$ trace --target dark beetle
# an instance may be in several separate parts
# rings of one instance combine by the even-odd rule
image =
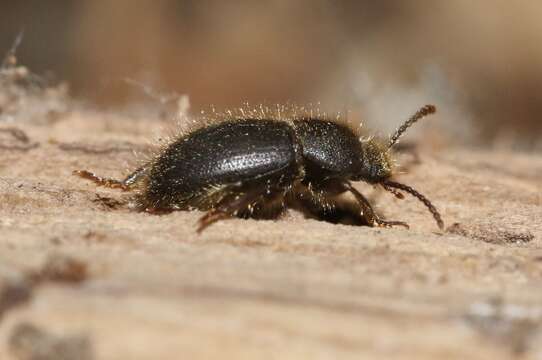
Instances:
[[[308,117],[298,117],[285,121],[261,118],[242,118],[204,127],[178,138],[166,147],[152,160],[121,181],[99,177],[87,171],[76,171],[75,174],[93,181],[99,185],[127,190],[138,189],[137,199],[141,209],[150,212],[198,209],[208,211],[200,220],[198,232],[215,221],[233,216],[249,217],[268,212],[280,212],[293,200],[304,200],[325,208],[334,206],[334,198],[347,191],[353,194],[359,204],[364,219],[369,226],[387,226],[400,225],[408,227],[405,222],[382,220],[374,211],[368,200],[352,186],[351,181],[362,181],[381,186],[399,198],[403,198],[402,190],[420,199],[429,209],[441,230],[443,225],[440,215],[428,199],[410,187],[391,180],[392,172],[392,162],[390,150],[407,128],[423,117],[436,111],[434,106],[427,104],[402,125],[386,144],[376,139],[362,140],[346,125],[324,119]]]

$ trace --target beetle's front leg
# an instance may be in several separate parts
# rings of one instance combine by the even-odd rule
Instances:
[[[371,205],[364,195],[362,194],[349,183],[344,183],[346,190],[350,192],[354,195],[360,206],[362,208],[363,216],[367,222],[371,226],[379,226],[384,227],[401,226],[406,227],[408,230],[409,226],[407,223],[400,221],[390,221],[382,219],[376,214]]]

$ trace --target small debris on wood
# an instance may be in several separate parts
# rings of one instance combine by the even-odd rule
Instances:
[[[20,151],[27,151],[38,147],[40,143],[32,142],[28,136],[24,131],[17,128],[11,127],[4,128],[0,128],[0,149]],[[2,132],[9,136],[1,136]]]
[[[59,120],[61,114],[65,114],[68,110],[69,106],[68,95],[68,87],[65,83],[55,84],[51,80],[33,73],[26,67],[19,64],[16,54],[16,50],[22,39],[22,32],[16,39],[12,47],[8,52],[0,66],[0,122],[29,122],[39,124],[49,124]]]
[[[530,340],[540,327],[542,323],[542,308],[538,307],[531,308],[523,306],[504,303],[502,299],[496,299],[472,304],[466,312],[463,319],[473,328],[485,337],[505,346],[515,355],[520,355],[525,353],[529,350]]]
[[[103,196],[99,194],[95,194],[95,198],[91,201],[94,203],[99,205],[105,210],[112,210],[117,209],[125,205],[124,203],[115,199],[109,197]]]
[[[34,283],[51,282],[74,283],[80,283],[87,279],[88,275],[88,271],[86,263],[66,255],[56,254],[56,253],[49,256],[41,268],[30,272],[28,276]]]
[[[88,336],[82,335],[72,335],[60,336],[52,334],[29,323],[24,322],[15,326],[11,333],[8,342],[9,350],[15,359],[22,360],[89,360],[94,359],[91,342]]]
[[[0,281],[0,322],[2,319],[4,314],[14,308],[23,304],[27,302],[31,299],[32,293],[32,284],[23,278],[18,279],[11,279]]]
[[[507,229],[485,227],[480,225],[465,226],[465,225],[459,223],[455,223],[448,227],[446,231],[447,233],[459,235],[497,245],[523,245],[530,242],[534,239],[534,235],[528,231],[522,232],[518,232]]]

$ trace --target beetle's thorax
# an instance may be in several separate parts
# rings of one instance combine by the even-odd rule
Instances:
[[[378,183],[390,177],[392,172],[392,161],[389,154],[389,149],[377,139],[361,140],[354,131],[347,126],[335,122],[318,119],[301,119],[294,121],[295,132],[298,140],[302,146],[303,159],[306,176],[311,179],[328,178],[340,178],[357,181],[365,181],[369,183]]]
[[[320,178],[337,177],[348,178],[355,175],[362,166],[363,156],[361,143],[355,133],[347,126],[330,121],[318,119],[312,119],[308,118],[293,121],[296,136],[302,147],[303,160],[307,178]]]

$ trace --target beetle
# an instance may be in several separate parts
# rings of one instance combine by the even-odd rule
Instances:
[[[332,208],[337,197],[344,193],[351,193],[359,204],[360,214],[367,225],[384,227],[399,226],[409,227],[405,222],[385,220],[376,213],[367,198],[353,186],[352,182],[362,181],[380,187],[401,199],[408,193],[420,200],[430,211],[440,229],[444,227],[440,214],[428,199],[411,187],[392,180],[393,170],[392,149],[404,132],[414,123],[428,115],[437,112],[434,105],[426,105],[420,109],[396,130],[387,143],[383,139],[359,137],[354,129],[345,124],[325,118],[301,115],[288,119],[270,116],[263,111],[257,115],[227,119],[219,123],[204,126],[176,138],[152,159],[122,180],[104,178],[85,170],[74,171],[75,175],[88,179],[101,186],[126,190],[137,190],[136,198],[139,209],[151,213],[159,213],[177,210],[201,210],[206,212],[199,220],[198,233],[216,221],[232,217],[253,217],[266,212],[280,213],[296,200],[326,208]]]

